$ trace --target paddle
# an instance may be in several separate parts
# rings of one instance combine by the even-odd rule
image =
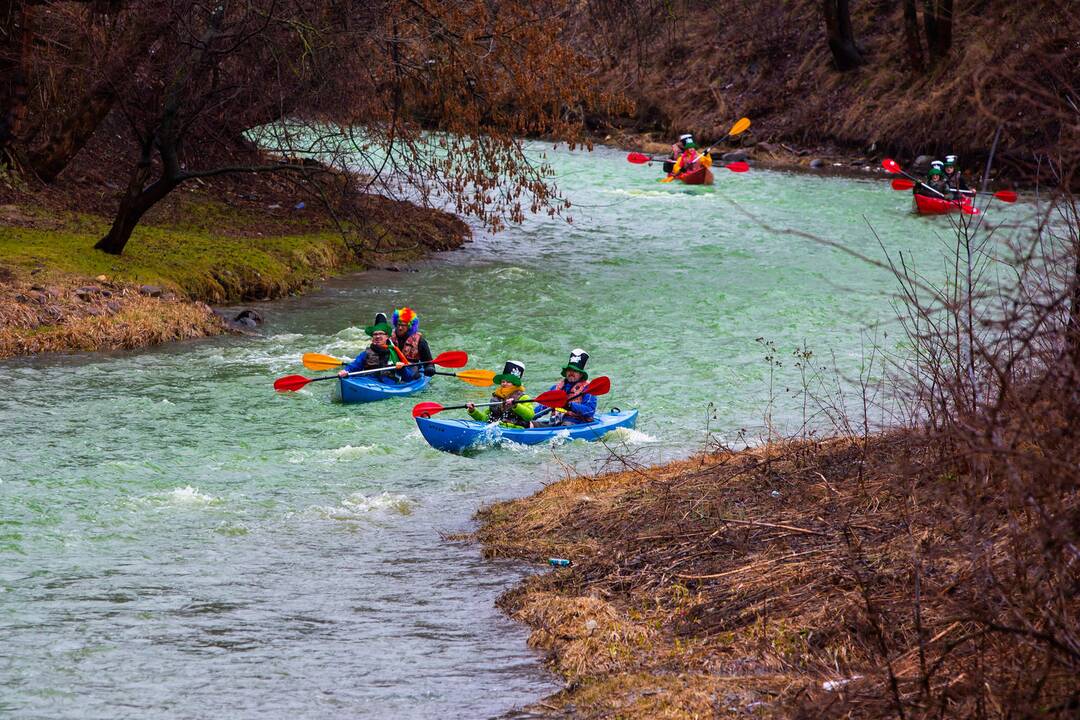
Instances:
[[[280,392],[299,390],[311,382],[337,379],[341,376],[335,375],[326,376],[315,378],[308,378],[298,375],[290,375],[278,379],[274,383],[274,389]],[[447,351],[439,355],[432,360],[413,364],[418,366],[432,364],[444,367],[456,368],[464,366],[468,360],[467,354],[462,351]],[[393,365],[384,367],[349,373],[346,377],[351,377],[383,372],[394,369]]]
[[[480,387],[486,387],[492,384],[495,372],[486,370],[465,370],[457,373],[435,372],[434,374],[456,377],[470,384]],[[302,358],[304,366],[313,370],[327,370],[342,366],[349,361],[318,353],[305,353]]]
[[[650,162],[665,162],[670,160],[667,158],[656,158],[640,153],[632,152],[627,155],[627,161],[636,164],[642,164]],[[737,161],[717,167],[724,168],[737,173],[745,172],[749,171],[750,167],[748,163],[741,161]]]
[[[524,402],[533,402],[551,407],[562,407],[568,400],[566,393],[560,390],[553,390],[542,393],[534,398],[515,400],[513,404]],[[467,404],[444,406],[434,402],[425,402],[415,405],[412,411],[413,418],[429,417],[445,410],[468,408]],[[474,407],[489,407],[503,405],[502,401],[480,404],[474,404]]]
[[[992,194],[993,197],[1007,203],[1014,203],[1018,198],[1017,193],[1010,190],[1002,190]],[[894,190],[911,190],[915,187],[915,182],[909,180],[899,179],[893,179],[891,185]],[[976,194],[976,190],[963,190],[950,188],[951,191],[974,195]]]
[[[580,397],[585,394],[600,395],[606,394],[610,391],[611,385],[610,380],[606,375],[592,379],[589,383],[582,391],[567,399],[567,403]],[[542,410],[534,416],[534,420],[547,414],[551,410]]]
[[[492,385],[496,372],[487,370],[465,370],[456,373],[435,371],[436,375],[452,376],[478,387],[486,387]]]

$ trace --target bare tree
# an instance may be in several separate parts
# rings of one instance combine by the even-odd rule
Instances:
[[[850,14],[849,0],[823,0],[822,7],[825,22],[826,38],[836,66],[839,70],[846,71],[864,64],[865,60],[855,40]]]

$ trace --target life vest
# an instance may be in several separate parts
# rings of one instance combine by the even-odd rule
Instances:
[[[492,394],[492,401],[500,401],[500,404],[491,406],[489,409],[488,422],[501,422],[516,425],[520,427],[528,427],[528,422],[524,420],[511,409],[507,409],[503,403],[507,400],[517,400],[525,395],[524,389],[518,389],[503,399],[496,394]]]
[[[418,330],[406,338],[404,342],[396,345],[402,352],[408,363],[415,363],[420,360],[419,345],[422,335]]]
[[[558,382],[554,389],[564,391],[570,399],[569,402],[581,399],[575,396],[583,395],[588,385],[587,381],[583,380],[567,388],[568,382],[565,378]],[[568,408],[559,415],[581,422],[588,422],[592,420],[593,416],[584,416],[572,411]]]
[[[390,366],[390,350],[389,346],[381,349],[372,345],[366,350],[363,363],[363,370],[370,370]]]

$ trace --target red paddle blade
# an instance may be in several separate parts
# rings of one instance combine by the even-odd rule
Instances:
[[[412,415],[414,418],[425,417],[441,412],[444,408],[440,404],[433,402],[424,402],[415,405],[412,411]]]
[[[434,358],[432,362],[437,365],[444,367],[455,368],[460,368],[465,366],[468,361],[468,355],[463,351],[447,351],[440,354]]]
[[[1016,192],[1009,190],[1003,190],[994,193],[993,197],[1008,203],[1012,203],[1016,201],[1018,197]]]
[[[541,404],[550,407],[562,407],[566,405],[569,396],[562,390],[550,390],[540,394],[529,401]]]
[[[882,162],[882,167],[889,173],[895,174],[901,172],[901,168],[895,160],[889,158],[885,158]]]
[[[641,153],[636,152],[632,152],[628,154],[627,159],[630,163],[637,164],[642,164],[650,162],[651,158],[648,156]]]
[[[274,389],[279,392],[295,391],[301,389],[311,380],[301,375],[289,375],[277,379],[274,383]]]
[[[977,208],[965,204],[960,207],[962,213],[965,214],[975,216],[973,215],[978,215],[982,212]]]
[[[596,395],[600,395],[607,394],[610,390],[611,385],[609,377],[601,376],[590,381],[586,389],[589,394]]]
[[[914,182],[909,180],[897,178],[899,179],[893,179],[891,183],[892,189],[899,191],[902,190],[910,190],[914,188]]]
[[[739,161],[731,162],[724,166],[727,169],[733,172],[740,173],[749,171],[750,167],[747,162]]]

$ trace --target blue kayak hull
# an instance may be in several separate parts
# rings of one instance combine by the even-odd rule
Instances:
[[[550,428],[537,428],[525,429],[501,427],[497,424],[489,424],[471,420],[459,419],[416,418],[417,425],[425,440],[434,448],[448,452],[460,452],[470,449],[497,445],[503,442],[512,442],[525,445],[534,445],[548,442],[555,439],[596,441],[610,431],[620,428],[632,428],[636,423],[638,410],[630,410],[610,413],[599,416],[591,423]]]
[[[396,384],[384,383],[369,377],[355,377],[341,378],[335,387],[334,400],[340,402],[349,404],[374,402],[391,398],[410,396],[423,390],[431,383],[431,377],[423,375],[418,379],[411,382]]]

